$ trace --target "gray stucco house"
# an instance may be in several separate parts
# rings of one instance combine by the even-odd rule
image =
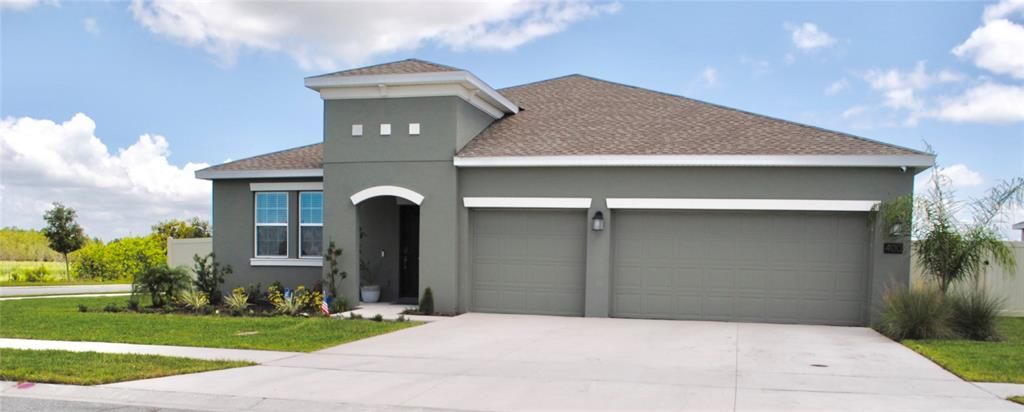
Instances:
[[[278,280],[287,286],[316,284],[326,273],[321,254],[331,240],[344,250],[341,265],[350,275],[340,286],[349,303],[359,298],[360,258],[373,270],[371,282],[381,286],[383,301],[413,302],[430,286],[439,311],[470,311],[581,316],[861,325],[868,323],[886,287],[909,282],[909,253],[897,253],[906,240],[889,238],[871,214],[878,204],[912,192],[914,175],[933,165],[933,155],[872,140],[577,74],[496,90],[467,71],[419,60],[406,60],[306,78],[305,85],[324,99],[324,142],[218,165],[196,172],[198,178],[213,180],[214,252],[235,270],[224,288]]]

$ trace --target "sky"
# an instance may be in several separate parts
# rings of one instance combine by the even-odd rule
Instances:
[[[210,217],[210,183],[193,178],[195,169],[322,140],[322,103],[317,93],[303,87],[303,77],[359,66],[414,57],[466,69],[496,88],[577,73],[690,97],[918,149],[930,145],[959,198],[979,196],[1000,180],[1024,175],[1024,0],[993,2],[727,2],[568,2],[564,1],[436,2],[253,2],[0,0],[0,226],[42,228],[42,213],[56,200],[76,209],[87,234],[105,239],[148,233],[150,225],[167,218]],[[1024,209],[1006,219],[1024,220]],[[930,171],[917,176],[921,188]]]

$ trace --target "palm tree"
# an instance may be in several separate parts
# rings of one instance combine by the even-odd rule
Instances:
[[[937,169],[931,179],[929,192],[916,201],[917,217],[914,232],[917,239],[913,246],[914,252],[925,274],[937,281],[944,295],[951,285],[967,279],[976,279],[987,265],[993,263],[1012,271],[1016,264],[1012,250],[1002,241],[997,225],[1003,212],[1014,205],[1024,204],[1024,176],[1004,181],[989,190],[985,197],[972,200],[969,205],[973,215],[971,223],[962,223],[956,216],[963,206],[954,199],[948,187],[949,183]]]

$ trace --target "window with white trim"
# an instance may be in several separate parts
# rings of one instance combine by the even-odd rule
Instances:
[[[286,258],[288,254],[288,192],[255,192],[255,257],[279,257]]]
[[[323,193],[320,191],[299,192],[299,257],[321,257],[323,249]]]

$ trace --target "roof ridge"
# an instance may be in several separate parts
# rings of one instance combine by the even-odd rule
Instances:
[[[835,133],[846,137],[908,151],[918,154],[927,155],[931,155],[931,153],[898,145],[864,137],[841,131],[833,130],[822,127],[780,118],[720,104],[710,102],[676,94],[642,87],[599,78],[577,73],[575,73],[499,89],[499,92],[509,89],[514,89],[568,78],[577,77],[642,91],[690,101],[723,109],[772,120],[788,123],[797,126],[831,133]]]
[[[425,60],[417,58],[408,58],[404,59],[356,67],[349,68],[318,75],[308,77],[311,78],[316,78],[333,76],[348,72],[364,70],[390,65],[398,64],[406,62],[414,62],[434,66],[453,71],[465,71],[465,70],[451,66],[446,65]]]

